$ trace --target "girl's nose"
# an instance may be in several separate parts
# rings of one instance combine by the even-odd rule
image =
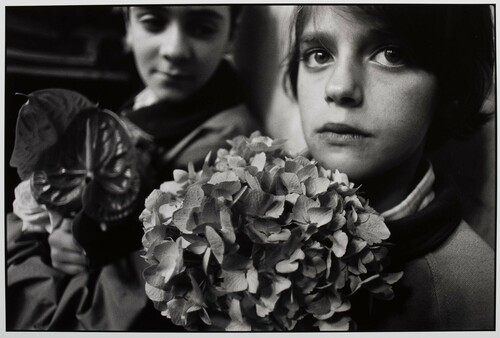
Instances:
[[[160,55],[171,61],[176,61],[186,59],[190,57],[191,50],[188,37],[184,33],[180,24],[172,23],[167,26],[164,32],[161,36],[161,43],[159,51]]]
[[[334,102],[338,105],[349,106],[356,106],[362,103],[363,97],[360,74],[359,70],[354,63],[348,60],[338,60],[333,64],[331,73],[325,88],[325,101],[328,103]]]

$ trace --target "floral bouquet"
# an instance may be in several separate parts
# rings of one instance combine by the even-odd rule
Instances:
[[[81,221],[84,214],[97,224],[106,224],[112,226],[122,225],[118,221],[132,214],[139,204],[140,177],[136,165],[137,161],[135,148],[129,127],[120,117],[108,110],[100,107],[78,92],[59,88],[50,88],[33,92],[27,95],[21,94],[27,99],[20,109],[17,120],[15,144],[10,162],[11,166],[16,168],[22,182],[16,189],[16,199],[13,206],[15,214],[23,220],[23,229],[33,231],[46,231],[51,232],[54,226],[58,226],[63,217],[74,218],[71,232],[90,258],[94,255],[96,245],[87,221]]]
[[[391,285],[400,279],[403,273],[383,273],[387,249],[381,244],[391,235],[382,217],[371,208],[344,174],[325,169],[312,160],[302,156],[292,156],[283,149],[284,140],[273,140],[256,132],[248,138],[240,136],[229,141],[231,150],[219,149],[214,163],[210,164],[210,153],[201,171],[195,172],[192,166],[187,171],[174,170],[174,181],[164,183],[147,198],[140,218],[144,225],[144,258],[149,264],[144,273],[147,295],[163,315],[189,330],[224,330],[229,331],[252,330],[262,331],[291,330],[298,324],[315,326],[322,330],[347,330],[356,326],[350,316],[351,296],[362,288],[383,299],[392,299],[393,293]]]

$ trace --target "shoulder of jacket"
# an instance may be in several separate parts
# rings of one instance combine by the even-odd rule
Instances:
[[[440,247],[424,256],[409,262],[405,268],[405,273],[408,272],[408,278],[422,274],[428,282],[427,287],[432,288],[439,310],[440,316],[447,327],[466,329],[483,329],[490,326],[493,311],[495,278],[494,274],[495,268],[494,253],[487,243],[463,220],[456,230]],[[419,285],[419,289],[426,285]]]
[[[239,104],[241,105],[234,106],[222,111],[211,118],[204,123],[202,127],[206,128],[219,129],[223,130],[228,128],[241,134],[249,134],[254,131],[258,129],[258,125],[255,118],[251,113],[245,104]]]

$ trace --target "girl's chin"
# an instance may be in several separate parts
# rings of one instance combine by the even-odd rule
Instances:
[[[336,156],[322,159],[321,158],[316,158],[322,166],[323,165],[326,169],[329,169],[333,171],[336,170],[347,175],[350,181],[355,182],[353,183],[361,182],[367,179],[367,163],[364,161],[353,161],[352,157],[344,156]]]
[[[164,100],[173,103],[179,103],[187,99],[192,95],[191,91],[189,91],[173,88],[161,88],[154,91],[156,95],[160,100]]]

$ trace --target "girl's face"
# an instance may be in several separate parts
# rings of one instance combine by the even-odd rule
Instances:
[[[152,90],[159,99],[164,99],[174,102],[179,102],[189,97],[204,85],[214,73],[224,54],[230,47],[230,11],[228,6],[158,6],[153,7],[130,7],[130,16],[127,28],[127,41],[133,51],[139,74],[147,86]]]
[[[305,138],[312,155],[325,167],[346,172],[354,182],[363,182],[408,163],[416,163],[420,158],[430,121],[437,104],[438,87],[436,76],[427,72],[413,67],[406,56],[404,44],[379,26],[357,17],[346,8],[332,7],[314,11],[304,26],[299,43],[301,59],[298,72],[298,99]]]

